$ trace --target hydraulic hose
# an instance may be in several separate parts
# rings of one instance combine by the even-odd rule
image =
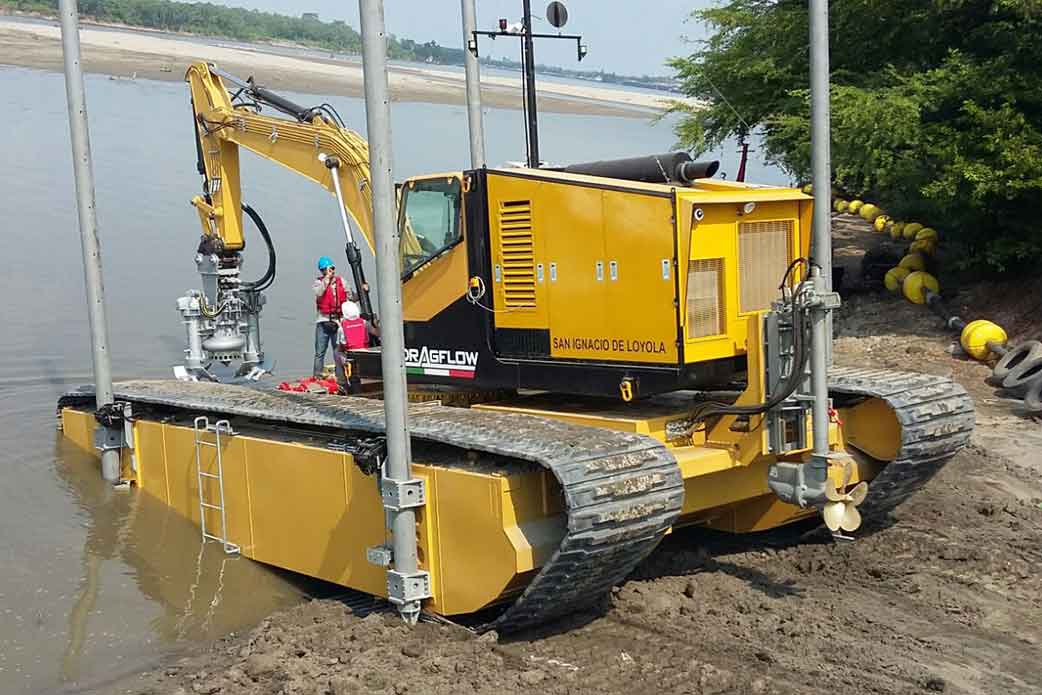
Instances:
[[[260,291],[267,289],[274,281],[276,274],[276,254],[270,234],[260,215],[248,204],[242,203],[242,210],[247,214],[257,227],[266,244],[268,252],[268,266],[264,274],[257,281],[242,283],[251,290]]]
[[[282,112],[295,118],[301,122],[310,122],[315,109],[301,106],[278,94],[258,85],[250,77],[247,81],[249,93],[258,101],[265,103]]]
[[[203,316],[209,319],[213,319],[220,315],[227,306],[227,302],[223,302],[215,307],[210,307],[207,302],[206,295],[201,293],[199,297],[200,311]]]
[[[739,406],[711,401],[703,405],[693,417],[692,430],[701,422],[710,417],[724,415],[752,416],[762,414],[779,405],[795,392],[804,376],[806,365],[809,358],[804,312],[798,307],[796,302],[805,286],[801,283],[794,293],[791,301],[793,306],[793,365],[791,370],[775,391],[761,404],[746,406]]]

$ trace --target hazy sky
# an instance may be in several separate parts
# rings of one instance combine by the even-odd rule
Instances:
[[[590,69],[602,69],[628,74],[668,74],[663,62],[668,58],[689,53],[683,37],[700,38],[703,34],[702,27],[687,18],[692,10],[713,4],[713,0],[564,0],[570,16],[563,32],[582,34],[590,52],[581,64],[577,63],[574,42],[544,40],[536,43],[537,62]],[[433,39],[442,45],[461,45],[460,0],[385,0],[386,25],[389,33],[423,42]],[[225,5],[244,7],[298,16],[303,12],[318,12],[322,19],[342,19],[358,29],[358,0],[213,0]],[[500,16],[517,22],[521,14],[521,0],[477,0],[478,29],[493,29]],[[518,58],[520,48],[518,39],[493,41],[482,38],[480,48],[483,56]],[[545,21],[546,0],[532,0],[533,15],[543,21],[533,21],[537,32],[551,32],[553,28]]]

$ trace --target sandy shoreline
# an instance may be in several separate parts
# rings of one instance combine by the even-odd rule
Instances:
[[[209,43],[203,38],[184,40],[141,32],[85,27],[80,30],[84,67],[86,72],[180,82],[189,63],[200,59],[215,63],[229,72],[257,76],[258,81],[274,89],[287,89],[298,92],[356,97],[363,96],[361,64],[266,53],[261,46],[251,49]],[[571,113],[646,118],[661,109],[667,97],[595,86],[563,84],[544,80],[539,86],[539,106],[543,112]],[[0,64],[58,71],[62,69],[60,34],[57,25],[18,22],[0,17]],[[426,69],[418,66],[392,66],[389,71],[391,94],[394,101],[451,104],[462,104],[465,98],[463,75],[443,68]],[[521,108],[521,93],[515,79],[482,75],[482,97],[484,106],[499,108]]]

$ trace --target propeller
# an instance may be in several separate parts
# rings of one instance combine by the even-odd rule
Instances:
[[[852,532],[861,526],[862,518],[856,507],[865,500],[868,490],[867,482],[862,481],[851,489],[847,490],[854,471],[854,462],[848,459],[844,465],[844,477],[841,489],[846,491],[841,493],[837,488],[831,477],[825,482],[825,494],[827,501],[822,512],[826,526],[834,533],[841,529],[848,532]]]

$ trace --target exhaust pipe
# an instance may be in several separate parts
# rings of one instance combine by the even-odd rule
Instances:
[[[719,160],[703,161],[704,162],[689,161],[683,162],[677,166],[675,173],[678,180],[683,183],[688,184],[693,183],[696,179],[705,178],[711,178],[715,175],[719,168]]]
[[[672,183],[689,185],[699,178],[708,178],[714,176],[719,168],[719,161],[694,162],[685,151],[621,159],[599,161],[569,165],[563,168],[563,172],[651,183]]]

